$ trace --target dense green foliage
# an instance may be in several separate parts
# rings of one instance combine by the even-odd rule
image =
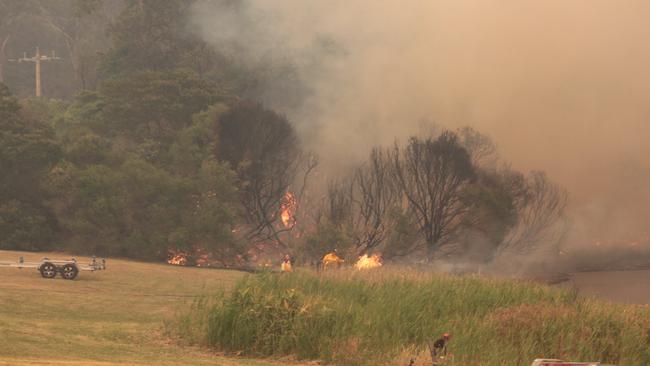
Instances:
[[[242,209],[253,200],[263,198],[266,203],[266,215],[276,220],[279,204],[293,176],[283,169],[280,183],[258,197],[254,188],[277,177],[275,170],[289,153],[296,152],[294,128],[286,119],[256,103],[228,102],[213,83],[201,79],[192,71],[142,71],[107,79],[96,92],[83,92],[71,102],[26,100],[21,104],[3,85],[0,91],[0,160],[4,173],[0,182],[0,226],[2,230],[1,247],[15,249],[58,249],[84,253],[125,256],[152,259],[167,259],[168,250],[193,252],[198,248],[225,262],[246,256],[241,237],[233,235],[237,226],[256,213]],[[236,130],[246,141],[232,137]],[[294,159],[286,159],[287,164],[295,168]],[[254,116],[250,120],[233,116]],[[265,133],[249,134],[252,129]],[[253,120],[257,126],[246,125]]]
[[[59,159],[61,151],[55,139],[52,128],[23,114],[17,100],[10,95],[6,86],[0,84],[0,166],[2,170],[0,177],[0,234],[0,248],[32,249],[37,248],[46,248],[51,244],[50,240],[56,230],[56,223],[49,208],[42,201],[48,197],[41,184],[50,167]]]
[[[126,102],[120,103],[120,94],[99,94],[92,97],[89,103],[76,102],[56,117],[58,140],[54,129],[21,113],[20,104],[3,88],[0,109],[2,126],[0,158],[3,166],[1,208],[2,246],[6,248],[38,249],[53,248],[74,250],[78,252],[132,256],[147,258],[166,258],[168,248],[188,248],[199,244],[207,248],[237,248],[236,241],[230,233],[238,211],[233,175],[228,166],[215,160],[209,155],[194,156],[194,161],[184,161],[184,170],[176,171],[168,150],[175,145],[176,135],[184,136],[185,126],[192,129],[192,114],[208,107],[208,100],[193,108],[188,104],[181,104],[178,111],[161,116],[135,107],[146,95],[131,97],[136,102],[126,114],[146,116],[151,123],[170,120],[167,141],[158,135],[153,140],[149,129],[137,129],[137,120],[122,118],[120,123],[136,125],[124,130],[103,127],[107,123],[118,123],[106,115],[116,116],[117,104],[123,110],[129,107]],[[174,108],[173,100],[155,99],[149,106]],[[125,144],[117,149],[117,143]],[[196,124],[205,123],[199,119]]]
[[[124,8],[109,27],[109,33],[114,41],[103,61],[102,68],[109,75],[126,74],[136,71],[149,69],[154,70],[171,70],[179,68],[191,68],[198,72],[205,68],[203,64],[210,55],[202,53],[209,52],[198,38],[186,31],[188,18],[186,16],[189,8],[194,1],[190,0],[159,1],[155,0],[127,0]]]
[[[551,289],[542,285],[471,277],[454,277],[385,268],[364,273],[337,272],[318,275],[304,272],[290,275],[262,274],[244,279],[224,298],[220,296],[211,302],[203,300],[188,314],[180,318],[179,330],[186,335],[202,341],[219,350],[261,356],[280,356],[292,354],[304,359],[317,359],[346,365],[407,364],[409,357],[417,356],[425,360],[431,360],[424,350],[427,342],[435,339],[443,332],[453,333],[449,351],[454,355],[444,365],[489,365],[526,364],[539,357],[588,360],[625,365],[646,365],[650,361],[649,314],[647,308],[606,304],[580,298],[572,291]]]

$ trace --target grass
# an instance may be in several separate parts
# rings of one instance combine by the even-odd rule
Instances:
[[[273,361],[231,358],[200,348],[183,346],[164,334],[164,320],[174,318],[176,312],[207,291],[231,288],[243,276],[241,272],[177,267],[167,265],[108,259],[108,270],[93,273],[81,272],[77,280],[43,279],[35,269],[0,268],[0,365],[171,365],[249,365],[266,366],[287,364]],[[38,260],[46,255],[52,258],[65,258],[65,256],[49,253],[33,253],[0,251],[0,260],[16,260],[23,255],[27,261]]]
[[[603,362],[621,365],[650,365],[650,308],[646,306],[616,305],[579,297],[575,291],[556,289],[533,283],[471,277],[459,277],[422,273],[399,269],[383,268],[362,273],[346,270],[321,274],[304,271],[286,275],[268,273],[243,278],[224,296],[200,299],[189,312],[179,315],[174,326],[176,331],[191,342],[208,345],[217,350],[259,357],[293,355],[301,359],[318,359],[328,363],[344,365],[407,365],[411,358],[416,357],[420,365],[430,363],[425,344],[443,332],[454,333],[450,348],[453,355],[444,361],[444,365],[525,365],[540,357]]]

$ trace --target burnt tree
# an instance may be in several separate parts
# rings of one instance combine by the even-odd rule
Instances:
[[[237,175],[241,202],[244,209],[243,215],[246,223],[245,236],[249,240],[260,242],[269,240],[282,244],[279,233],[291,230],[293,227],[283,227],[280,222],[280,208],[286,194],[296,177],[302,156],[295,130],[285,117],[265,108],[260,103],[242,102],[233,107],[220,118],[218,130],[219,139],[217,154],[219,158],[230,163]]]
[[[462,223],[462,217],[467,211],[467,206],[463,203],[461,192],[464,186],[474,178],[474,169],[469,154],[461,145],[456,134],[446,131],[436,138],[419,139],[414,137],[410,139],[406,147],[401,149],[397,144],[391,154],[393,169],[396,179],[414,217],[418,228],[426,243],[428,258],[432,259],[437,249],[448,241],[455,234]]]
[[[525,192],[525,178],[521,173],[507,169],[494,170],[476,168],[476,179],[463,190],[463,199],[469,210],[463,219],[462,240],[458,241],[459,246],[455,249],[461,250],[466,260],[473,260],[488,261],[492,259],[508,233],[517,222],[517,203],[523,199]]]
[[[470,127],[463,127],[455,131],[459,138],[460,143],[467,151],[473,164],[478,167],[494,167],[496,164],[498,159],[497,146],[490,138],[490,137]]]
[[[378,247],[385,239],[391,227],[389,212],[399,203],[400,193],[399,186],[396,181],[395,176],[391,171],[391,164],[389,152],[379,148],[374,148],[371,153],[368,161],[356,170],[353,182],[353,190],[355,194],[353,198],[354,208],[353,216],[356,233],[355,240],[359,256]]]
[[[537,248],[542,244],[557,244],[565,233],[567,228],[564,214],[568,200],[568,193],[558,185],[550,182],[544,172],[534,171],[521,183],[514,187],[520,192],[516,195],[517,222],[507,235],[500,247],[500,251],[528,252]]]
[[[327,190],[324,214],[321,215],[327,222],[337,227],[342,228],[348,225],[352,216],[353,194],[353,181],[347,178],[333,181],[328,184]]]
[[[377,147],[372,150],[368,160],[339,179],[331,181],[328,186],[322,211],[319,222],[323,219],[328,224],[338,229],[354,246],[355,255],[360,256],[379,247],[389,234],[392,227],[391,210],[396,207],[400,199],[399,187],[391,170],[390,151]]]

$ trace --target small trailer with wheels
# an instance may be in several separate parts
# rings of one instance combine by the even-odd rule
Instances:
[[[106,270],[106,259],[102,259],[99,263],[94,255],[90,264],[80,263],[74,258],[67,260],[59,260],[44,258],[38,262],[26,262],[23,257],[20,257],[18,262],[0,261],[0,267],[29,268],[37,268],[43,278],[55,278],[57,274],[60,274],[63,279],[71,280],[75,279],[80,271],[89,271]]]

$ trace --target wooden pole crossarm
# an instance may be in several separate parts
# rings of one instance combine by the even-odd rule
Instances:
[[[41,55],[39,47],[36,47],[36,54],[32,57],[27,57],[26,51],[23,53],[23,57],[18,59],[10,59],[7,61],[20,63],[25,62],[31,62],[35,63],[35,96],[40,98],[42,94],[41,73],[41,62],[48,61],[53,61],[60,60],[60,57],[56,56],[55,51],[52,51],[51,56],[45,55]]]

